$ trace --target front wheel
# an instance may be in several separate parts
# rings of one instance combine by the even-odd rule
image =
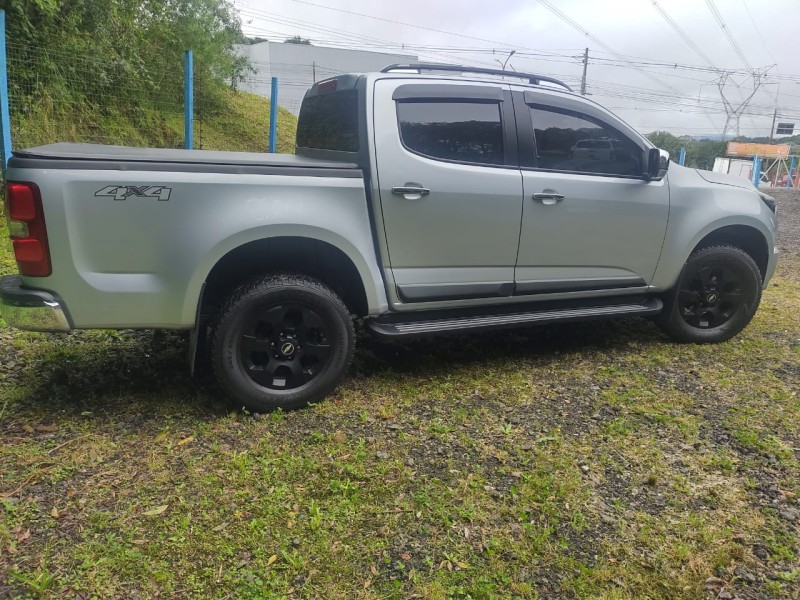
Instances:
[[[731,246],[715,246],[701,249],[690,256],[683,269],[677,285],[665,299],[664,314],[659,324],[676,342],[715,343],[730,339],[748,325],[755,313],[761,299],[761,272],[752,257],[742,250]]]
[[[299,408],[321,400],[334,389],[348,367],[353,355],[355,336],[353,324],[347,309],[339,297],[325,285],[307,276],[284,274],[264,277],[243,286],[234,291],[222,308],[212,330],[211,346],[213,367],[217,380],[234,401],[254,411],[265,412],[270,410]]]

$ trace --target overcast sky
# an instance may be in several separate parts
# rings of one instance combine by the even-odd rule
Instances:
[[[414,54],[425,60],[497,67],[515,50],[508,62],[516,70],[555,75],[577,89],[580,84],[583,48],[589,47],[587,90],[593,98],[643,132],[664,129],[680,135],[720,134],[727,118],[716,83],[720,75],[711,68],[734,70],[723,90],[734,108],[753,90],[753,78],[745,73],[748,63],[754,70],[773,66],[740,122],[741,135],[769,135],[773,110],[778,109],[778,121],[800,122],[800,0],[714,0],[709,7],[708,0],[590,0],[409,0],[385,3],[373,0],[234,0],[244,22],[245,33],[279,41],[296,34],[312,39],[313,44]],[[730,41],[712,11],[713,7],[729,32]],[[667,19],[688,37],[684,40]]]

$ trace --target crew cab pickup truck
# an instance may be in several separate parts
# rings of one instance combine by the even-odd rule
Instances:
[[[258,154],[57,144],[15,152],[7,172],[7,215],[20,276],[5,276],[0,284],[0,309],[5,322],[17,328],[52,331],[93,328],[162,328],[191,330],[192,348],[207,343],[216,378],[232,401],[257,411],[296,407],[320,400],[334,389],[354,355],[354,316],[378,335],[395,337],[475,331],[562,321],[638,315],[653,318],[678,342],[722,342],[748,325],[776,266],[776,203],[743,179],[679,166],[614,114],[553,79],[537,75],[454,66],[417,64],[391,66],[378,73],[344,75],[316,83],[307,91],[299,115],[295,155]],[[613,152],[576,152],[597,139]]]

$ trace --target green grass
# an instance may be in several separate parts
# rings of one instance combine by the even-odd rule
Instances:
[[[360,598],[704,598],[721,590],[761,597],[798,598],[800,487],[800,265],[786,258],[752,325],[729,343],[711,346],[675,345],[647,322],[593,323],[451,339],[388,343],[362,336],[351,375],[328,401],[304,411],[254,416],[227,408],[207,376],[191,381],[185,369],[185,336],[167,333],[90,331],[59,335],[18,332],[0,326],[0,597]],[[14,269],[5,247],[0,255],[2,273]]]
[[[65,141],[170,148],[182,148],[184,139],[184,117],[178,104],[174,113],[145,108],[123,112],[77,104],[69,105],[67,113],[61,112],[64,108],[45,99],[26,105],[24,111],[14,115],[12,123],[14,148],[27,148],[48,143]],[[197,107],[195,113],[194,134],[195,148],[210,150],[226,150],[264,152],[268,150],[269,126],[269,101],[256,95],[225,89],[222,93],[221,108],[210,111]],[[279,152],[294,152],[296,117],[284,109],[279,107],[277,145]]]

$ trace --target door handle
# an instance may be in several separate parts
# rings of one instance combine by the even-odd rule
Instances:
[[[532,196],[533,199],[538,201],[545,205],[553,205],[563,200],[564,200],[564,195],[558,194],[556,191],[546,190],[540,193],[534,193]]]
[[[410,182],[403,186],[397,186],[391,188],[392,194],[401,195],[406,199],[411,200],[417,200],[430,194],[430,190],[417,183]]]

